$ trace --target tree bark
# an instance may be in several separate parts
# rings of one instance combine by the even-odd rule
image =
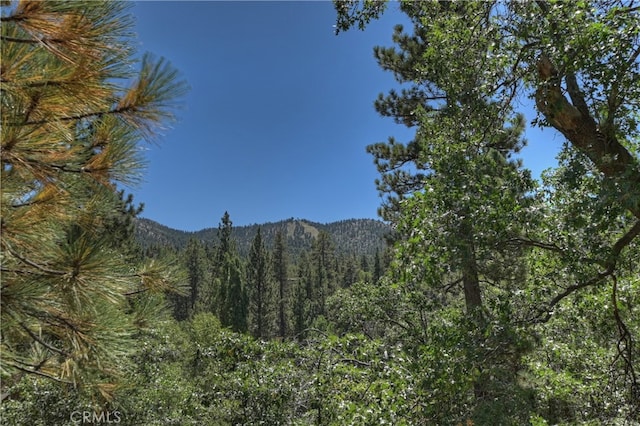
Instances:
[[[473,238],[473,229],[465,218],[461,225],[462,257],[461,267],[466,309],[469,314],[474,315],[481,314],[482,302],[481,291],[478,273],[477,263]]]
[[[460,228],[461,233],[459,237],[462,243],[461,252],[461,268],[466,310],[468,316],[472,319],[473,334],[476,334],[483,326],[484,321],[482,307],[482,299],[475,247],[473,239],[473,228],[466,217],[462,221]],[[481,376],[473,384],[475,397],[478,402],[482,400],[488,395],[487,383]],[[469,353],[468,365],[474,365],[482,372],[483,366],[477,362],[475,354]]]
[[[583,94],[580,89],[574,74],[568,73],[564,78],[571,101],[563,94],[561,85],[562,79],[555,66],[546,55],[542,55],[538,61],[538,72],[540,81],[536,94],[536,105],[538,109],[552,126],[562,133],[571,144],[586,155],[606,178],[617,180],[620,184],[629,189],[622,197],[621,202],[634,216],[640,219],[640,168],[637,160],[620,142],[615,134],[615,130],[609,126],[600,126],[591,115]]]

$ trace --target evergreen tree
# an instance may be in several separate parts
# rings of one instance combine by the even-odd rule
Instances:
[[[215,264],[221,264],[226,253],[233,253],[237,252],[237,248],[235,240],[233,240],[232,236],[233,224],[227,211],[225,211],[218,226],[217,236],[218,240],[218,245],[215,251],[216,260]]]
[[[105,218],[104,227],[104,233],[109,236],[113,241],[114,246],[126,250],[128,255],[142,257],[142,249],[135,239],[135,224],[134,220],[144,209],[144,204],[134,205],[133,194],[128,194],[125,199],[125,194],[124,190],[120,190],[115,194],[113,212]]]
[[[272,259],[272,269],[277,287],[277,335],[283,339],[288,336],[289,328],[289,316],[290,304],[288,268],[288,259],[286,242],[282,231],[278,230],[276,234]]]
[[[554,335],[553,328],[568,322],[590,323],[587,317],[568,318],[571,306],[590,298],[596,311],[610,306],[597,296],[610,280],[613,319],[619,335],[600,336],[588,343],[613,357],[610,381],[618,413],[639,414],[640,386],[633,360],[637,357],[637,322],[630,313],[620,315],[619,288],[630,290],[633,285],[619,286],[618,275],[627,276],[637,263],[637,237],[640,233],[640,162],[638,158],[638,114],[633,110],[640,97],[637,84],[640,68],[638,57],[639,10],[633,1],[537,2],[402,2],[400,8],[411,19],[413,34],[407,34],[397,25],[393,38],[399,48],[377,48],[375,54],[381,66],[394,73],[400,82],[413,82],[410,88],[380,96],[375,107],[382,114],[417,129],[416,138],[404,145],[393,139],[370,147],[382,176],[378,187],[388,196],[381,215],[396,224],[400,238],[393,278],[413,295],[406,309],[421,312],[403,325],[423,323],[424,341],[437,337],[425,359],[425,373],[450,366],[437,364],[438,358],[457,359],[465,384],[474,383],[475,397],[463,403],[464,384],[451,387],[445,406],[459,411],[433,413],[442,421],[462,421],[472,416],[477,421],[513,422],[529,408],[531,394],[519,387],[508,369],[522,364],[524,353],[541,363],[553,350],[544,344],[534,350],[522,338],[538,324],[552,322],[550,329],[540,328],[552,346],[575,339],[575,335]],[[527,175],[511,157],[518,147],[523,122],[516,112],[522,97],[534,98],[538,125],[555,129],[566,138],[558,168],[543,175],[544,188],[535,195]],[[385,2],[336,2],[339,29],[362,26],[382,12]],[[454,305],[431,318],[427,313],[451,303],[451,290],[462,286],[468,315],[460,317]],[[548,417],[551,423],[575,421],[574,414],[586,408],[574,399],[574,406]],[[566,363],[560,373],[535,390],[546,395],[548,384],[567,371],[575,377],[576,364]],[[527,367],[544,378],[559,366],[531,364]],[[486,402],[498,391],[504,396],[496,401],[512,400],[510,411]],[[499,357],[487,359],[484,347],[502,348]],[[429,396],[448,393],[432,381]],[[588,409],[593,417],[580,419],[603,421],[597,409]],[[436,326],[438,318],[447,318],[448,325]],[[452,320],[460,331],[450,334]],[[597,392],[591,392],[589,399],[598,400]],[[599,374],[585,367],[583,374]],[[493,371],[486,382],[487,365]],[[528,325],[519,331],[513,324]],[[476,338],[462,338],[468,332]]]
[[[359,280],[360,277],[364,278],[365,273],[366,269],[363,266],[363,262],[366,268],[366,256],[362,255],[360,263],[360,269],[356,259],[353,255],[351,256],[340,256],[341,270],[341,274],[340,285],[342,288],[346,288],[350,286]]]
[[[304,338],[304,332],[311,324],[313,317],[312,306],[314,294],[314,283],[312,267],[310,257],[308,251],[303,251],[300,256],[297,267],[297,282],[294,289],[293,312],[293,334],[300,340]]]
[[[368,147],[383,177],[378,183],[379,190],[389,196],[381,214],[396,225],[399,259],[394,278],[405,286],[407,294],[412,294],[409,309],[403,319],[408,324],[420,324],[414,332],[421,336],[421,344],[430,341],[436,330],[424,320],[436,314],[440,319],[452,314],[460,318],[459,327],[438,346],[445,354],[451,349],[447,344],[465,347],[459,354],[459,368],[467,378],[434,376],[426,380],[448,380],[463,386],[451,388],[450,396],[467,394],[466,384],[473,388],[474,396],[469,404],[480,411],[511,392],[512,388],[497,389],[487,378],[501,373],[502,381],[514,384],[516,377],[507,377],[504,371],[515,369],[503,356],[514,349],[505,344],[503,351],[483,352],[481,348],[491,345],[491,331],[496,321],[506,331],[512,319],[505,319],[511,290],[522,278],[518,247],[508,246],[496,249],[501,241],[519,238],[522,234],[522,212],[527,210],[526,194],[534,188],[527,172],[519,170],[519,163],[509,158],[522,147],[523,117],[512,117],[512,126],[500,121],[497,115],[499,105],[472,97],[472,87],[484,83],[481,76],[471,76],[466,80],[446,81],[434,70],[417,68],[435,35],[433,29],[423,26],[419,13],[434,6],[409,6],[414,23],[413,34],[408,35],[398,26],[393,37],[399,48],[375,48],[375,55],[382,69],[392,70],[399,81],[414,81],[412,88],[379,96],[375,105],[378,112],[410,127],[417,127],[416,137],[405,146],[392,138],[386,143],[378,143]],[[448,30],[459,29],[460,36],[466,36],[467,16],[473,16],[484,8],[484,4],[442,5],[454,18],[447,22]],[[468,60],[485,55],[487,48],[482,38],[475,39],[471,35],[463,53]],[[458,300],[447,295],[460,296],[464,301],[466,319],[457,313]],[[433,52],[433,61],[444,61],[448,52]],[[484,297],[496,298],[490,304],[500,308],[491,312]],[[482,282],[490,282],[495,290],[489,295]],[[412,162],[415,173],[401,166]],[[456,341],[456,333],[463,333],[464,339]]]
[[[241,260],[237,255],[227,254],[223,260],[223,264],[221,280],[221,285],[227,288],[227,297],[222,303],[222,307],[221,324],[228,326],[235,332],[244,333],[248,331],[248,306],[249,302],[245,285],[243,273],[243,265]]]
[[[376,251],[374,257],[374,265],[373,269],[372,276],[373,283],[377,283],[383,274],[383,268],[379,250],[376,249]]]
[[[311,317],[325,316],[326,300],[337,289],[336,262],[335,247],[329,234],[321,230],[314,240],[312,245],[310,259],[312,269],[311,271],[312,275],[311,292],[308,296],[311,304]]]
[[[209,275],[209,265],[204,244],[200,241],[193,238],[189,241],[184,251],[184,255],[188,277],[189,287],[189,291],[187,295],[178,299],[175,309],[176,318],[179,320],[190,318],[196,313],[203,312],[215,312],[216,304],[215,289],[212,285],[212,281]]]
[[[248,297],[244,281],[242,262],[237,251],[236,244],[232,237],[232,223],[229,214],[225,211],[218,228],[218,245],[215,251],[215,257],[212,269],[214,288],[218,290],[217,295],[218,314],[221,324],[226,327],[231,327],[234,331],[247,332]]]
[[[227,293],[228,289],[227,286],[223,286],[223,282],[225,258],[230,251],[236,249],[233,240],[231,239],[232,225],[229,214],[225,211],[218,226],[217,233],[217,245],[209,249],[208,255],[211,260],[210,267],[211,273],[212,287],[215,291],[214,304],[216,308],[215,312],[224,324],[222,325],[229,325],[222,320],[224,305],[228,297]]]
[[[368,272],[370,271],[369,260],[368,256],[363,254],[361,257],[360,263],[360,267],[363,272]]]
[[[246,279],[249,297],[249,331],[254,337],[262,339],[267,339],[272,336],[273,329],[275,322],[276,304],[274,282],[272,278],[271,265],[269,257],[262,238],[261,228],[258,228],[257,233],[251,245],[247,267]]]
[[[136,327],[149,323],[144,317],[152,301],[161,300],[150,295],[173,287],[170,271],[156,260],[140,265],[123,244],[130,230],[121,209],[136,209],[115,193],[115,183],[136,183],[141,169],[138,141],[153,136],[155,127],[172,116],[168,108],[174,98],[184,92],[185,85],[177,80],[177,73],[163,60],[155,60],[148,54],[136,59],[130,34],[132,20],[124,3],[105,1],[78,2],[22,1],[18,3],[2,2],[1,48],[2,66],[1,92],[2,228],[0,235],[2,265],[1,362],[4,387],[30,374],[76,385],[89,385],[107,398],[115,387],[113,378],[123,367],[123,356],[133,348],[131,337]]]

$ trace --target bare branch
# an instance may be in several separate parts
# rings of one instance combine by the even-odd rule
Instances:
[[[541,242],[529,239],[521,238],[513,238],[503,241],[498,244],[513,245],[520,245],[539,248],[547,250],[560,253],[564,253],[566,250],[561,247],[557,246],[556,244]]]
[[[576,108],[582,115],[586,117],[590,116],[589,110],[583,94],[580,89],[575,74],[571,72],[566,74],[565,78],[567,90],[573,104]]]
[[[624,363],[627,376],[631,378],[631,382],[632,388],[636,389],[639,385],[637,375],[634,367],[633,352],[633,340],[632,335],[621,317],[618,306],[617,291],[617,280],[615,274],[612,275],[613,282],[612,297],[612,301],[614,312],[614,316],[618,329],[619,335],[619,339],[617,343],[617,349],[618,353],[615,358],[612,364],[616,362],[618,359],[622,358]]]
[[[555,296],[549,303],[546,310],[543,314],[542,318],[538,318],[535,322],[547,322],[551,317],[553,313],[553,308],[565,298],[576,291],[599,283],[606,278],[614,274],[617,263],[618,257],[622,250],[632,242],[634,238],[640,234],[640,221],[637,221],[634,226],[629,229],[613,246],[608,260],[606,264],[606,269],[590,279],[570,286],[561,293]]]

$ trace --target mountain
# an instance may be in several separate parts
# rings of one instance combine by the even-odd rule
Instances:
[[[377,249],[381,251],[386,247],[385,236],[391,232],[391,228],[386,224],[380,221],[371,219],[351,219],[325,224],[317,223],[302,219],[296,219],[292,218],[277,222],[233,227],[232,236],[237,242],[239,251],[243,255],[247,255],[251,243],[260,226],[263,238],[268,248],[272,247],[277,231],[281,230],[286,236],[289,253],[294,259],[304,250],[311,247],[311,243],[320,231],[325,231],[331,236],[339,254],[373,255]],[[210,244],[217,242],[217,228],[207,228],[199,231],[189,232],[173,229],[148,219],[138,218],[136,222],[136,238],[145,247],[157,245],[169,245],[179,249],[185,247],[191,237]]]

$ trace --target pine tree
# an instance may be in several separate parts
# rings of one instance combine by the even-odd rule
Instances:
[[[249,297],[249,331],[254,337],[262,339],[267,339],[272,336],[273,329],[275,324],[275,295],[274,282],[272,278],[271,263],[262,236],[261,228],[259,227],[251,245],[247,267],[246,280]]]
[[[373,283],[377,283],[383,274],[383,269],[382,262],[379,250],[377,248],[374,257],[374,264],[372,276]]]
[[[356,256],[353,255],[349,256],[341,256],[339,260],[341,267],[340,269],[341,273],[340,286],[343,288],[347,288],[357,282],[361,277],[364,278],[366,274],[366,256],[362,254],[360,262],[357,262]]]
[[[277,328],[278,336],[283,339],[288,336],[289,312],[290,308],[289,303],[290,295],[288,271],[288,260],[286,242],[283,234],[280,230],[276,233],[272,259],[272,269],[277,287]]]
[[[119,247],[126,250],[127,254],[133,256],[140,258],[142,255],[142,249],[139,243],[135,239],[135,224],[134,219],[144,210],[144,204],[135,205],[133,195],[129,194],[125,197],[125,190],[120,190],[114,196],[114,208],[112,213],[105,218],[104,229],[104,233],[111,238],[115,247]]]
[[[311,317],[324,316],[326,313],[326,304],[327,298],[337,289],[337,279],[336,272],[337,270],[335,248],[330,235],[324,231],[320,231],[314,240],[312,245],[310,262],[312,266],[312,294],[310,295],[311,309]]]
[[[209,265],[204,244],[200,241],[192,238],[189,241],[184,251],[184,255],[188,277],[189,287],[189,292],[186,296],[179,299],[175,310],[177,320],[191,318],[195,313],[206,312],[215,312],[215,290],[212,285],[212,281],[209,275]]]
[[[247,331],[248,298],[243,275],[243,266],[237,250],[236,242],[232,237],[232,223],[229,214],[225,211],[218,228],[218,245],[215,250],[212,271],[214,287],[217,291],[217,311],[221,324],[226,327],[231,327],[234,331],[243,332]]]
[[[524,118],[518,114],[504,119],[499,102],[475,97],[475,88],[486,83],[483,75],[474,75],[465,70],[458,80],[444,79],[436,64],[445,64],[455,55],[471,62],[486,56],[489,48],[482,35],[470,34],[468,18],[483,15],[488,3],[403,3],[413,25],[413,34],[407,34],[401,26],[396,27],[393,38],[398,47],[375,48],[375,56],[382,69],[393,71],[398,82],[414,82],[410,87],[379,96],[374,106],[379,113],[416,130],[415,137],[405,145],[391,137],[386,143],[377,143],[368,147],[381,174],[377,188],[387,197],[381,212],[384,218],[392,222],[397,233],[397,262],[392,278],[406,290],[409,306],[402,321],[412,325],[424,345],[437,334],[444,342],[427,344],[447,354],[453,346],[464,347],[456,367],[464,370],[473,393],[472,402],[480,411],[513,390],[499,387],[516,380],[512,373],[519,361],[510,359],[513,342],[502,342],[500,351],[488,352],[482,348],[493,345],[490,339],[502,339],[508,333],[514,334],[509,316],[512,290],[523,277],[522,250],[516,246],[499,245],[502,241],[519,238],[523,233],[526,212],[531,203],[528,194],[534,187],[528,172],[520,169],[521,163],[511,158],[523,147]],[[455,52],[430,49],[430,43],[437,38],[441,28],[424,25],[422,16],[437,9],[449,18],[443,26],[466,40],[464,48]],[[438,320],[448,315],[455,316],[459,325],[448,334],[434,331]],[[462,383],[460,377],[435,377],[433,383],[442,380]],[[490,383],[488,377],[502,374],[504,383]],[[452,387],[451,393],[468,394],[467,389]],[[491,335],[497,328],[503,330],[497,335]]]
[[[243,267],[241,259],[237,255],[227,254],[224,259],[221,280],[221,285],[227,288],[227,297],[222,303],[222,311],[225,315],[220,317],[222,325],[229,326],[234,332],[245,333],[248,329],[248,308],[249,302],[243,274]]]
[[[123,358],[133,347],[130,337],[138,325],[149,324],[140,308],[148,312],[149,295],[172,288],[169,271],[156,260],[140,266],[122,244],[129,230],[126,220],[120,222],[123,203],[116,202],[115,184],[136,183],[142,165],[137,141],[153,137],[156,126],[172,116],[168,108],[185,87],[168,63],[145,54],[137,63],[130,34],[132,21],[124,3],[105,1],[76,2],[24,1],[14,4],[2,1],[2,36],[1,123],[2,195],[1,212],[2,284],[1,341],[3,387],[29,374],[77,385],[89,385],[107,398],[114,388],[113,378],[123,366]],[[113,229],[123,234],[113,236]]]
[[[314,296],[314,284],[312,267],[310,257],[308,251],[303,251],[299,258],[297,268],[297,283],[293,291],[293,335],[300,340],[304,338],[304,332],[311,324],[313,318],[312,303]]]
[[[229,212],[225,211],[218,226],[217,236],[218,240],[218,245],[215,251],[216,259],[216,264],[221,264],[225,254],[228,253],[235,253],[237,249],[235,241],[232,237],[233,223],[230,218]]]

